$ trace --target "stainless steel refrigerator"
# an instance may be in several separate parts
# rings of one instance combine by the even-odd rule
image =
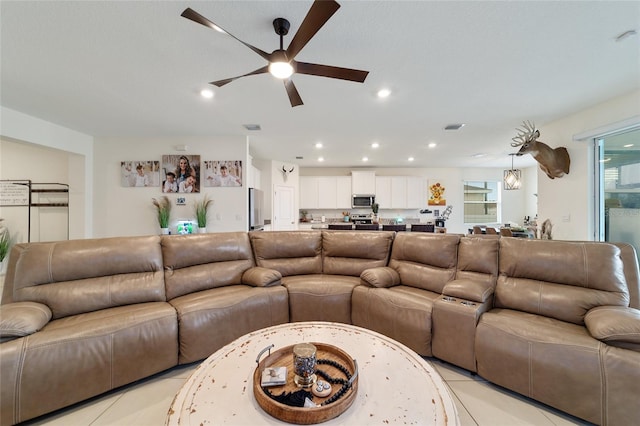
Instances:
[[[263,206],[264,198],[264,194],[261,190],[253,188],[249,188],[249,231],[263,230],[264,228]]]

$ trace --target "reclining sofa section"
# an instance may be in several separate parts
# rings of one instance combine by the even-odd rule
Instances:
[[[640,417],[640,288],[637,257],[633,247],[623,244],[526,240],[513,238],[486,239],[439,234],[350,231],[288,231],[115,238],[15,245],[11,253],[0,310],[0,424],[15,424],[55,410],[180,364],[201,360],[241,335],[270,325],[307,320],[345,322],[372,329],[400,341],[422,355],[436,357],[475,372],[490,381],[594,423],[614,425],[631,424]]]

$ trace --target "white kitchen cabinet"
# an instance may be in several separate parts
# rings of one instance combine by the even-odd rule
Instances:
[[[376,195],[375,202],[379,204],[379,209],[389,209],[393,208],[392,206],[391,183],[391,177],[385,176],[379,176],[375,178]]]
[[[374,171],[351,171],[352,187],[352,194],[362,194],[367,195],[376,193],[376,177]]]
[[[337,184],[336,177],[318,177],[318,208],[325,209],[336,209],[337,203],[336,204],[337,190]]]
[[[407,208],[407,177],[403,176],[397,177],[391,177],[391,207],[395,209],[403,209]]]
[[[379,203],[381,209],[415,209],[424,207],[426,204],[424,178],[420,177],[406,176],[378,176],[376,179],[376,202]]]
[[[300,196],[299,207],[302,209],[315,209],[319,208],[319,178],[314,176],[301,176],[299,180]]]
[[[427,204],[426,189],[425,178],[421,177],[407,177],[407,203],[406,208],[411,209],[420,209],[424,208]]]
[[[347,210],[352,208],[352,178],[349,176],[340,176],[336,178],[337,189],[336,194],[336,208],[339,209],[347,209]]]
[[[300,189],[300,209],[351,209],[351,178],[347,176],[302,176],[299,181]]]

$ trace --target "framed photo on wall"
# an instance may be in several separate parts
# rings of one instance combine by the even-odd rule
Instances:
[[[204,187],[242,187],[242,173],[243,173],[241,160],[220,160],[216,161],[204,161]]]
[[[439,180],[429,180],[429,185],[428,187],[429,191],[428,206],[446,206],[446,202],[445,187]]]
[[[160,186],[160,161],[121,161],[121,187],[156,187]]]
[[[200,192],[200,155],[163,155],[161,164],[162,172],[162,192],[167,193],[196,193]]]

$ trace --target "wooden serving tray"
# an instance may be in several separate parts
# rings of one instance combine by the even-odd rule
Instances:
[[[354,402],[358,386],[358,377],[356,376],[350,389],[336,401],[325,406],[310,408],[289,406],[276,401],[266,394],[261,385],[261,376],[264,369],[272,366],[276,367],[283,366],[287,367],[287,380],[285,385],[273,386],[266,388],[274,395],[279,395],[283,392],[293,392],[300,389],[294,384],[293,353],[293,345],[275,351],[259,362],[253,376],[253,386],[254,396],[260,407],[266,412],[277,419],[290,423],[303,425],[320,423],[329,420],[338,416],[348,409]],[[339,348],[328,344],[311,342],[317,347],[316,358],[333,360],[347,368],[352,375],[356,374],[357,367],[355,361],[345,352]],[[336,378],[345,378],[343,373],[335,367],[324,364],[318,364],[317,368]],[[320,404],[341,389],[342,384],[332,384],[332,393],[324,398],[314,396],[312,401],[316,404]],[[324,380],[319,375],[318,380]],[[311,387],[305,390],[311,391]]]

